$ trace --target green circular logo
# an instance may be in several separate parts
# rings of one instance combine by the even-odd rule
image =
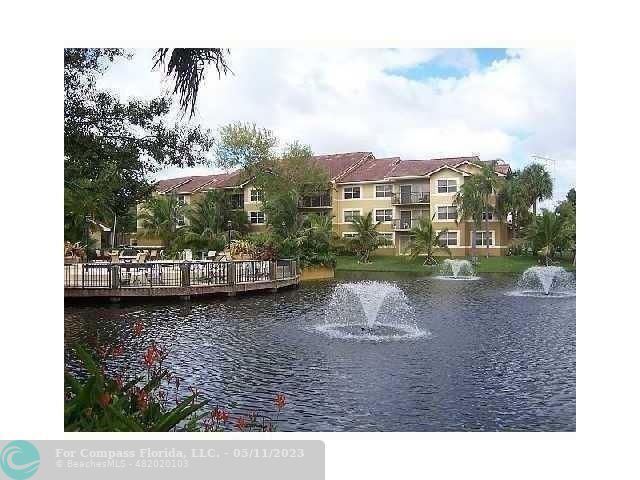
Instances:
[[[29,442],[18,440],[7,444],[3,449],[0,455],[0,466],[5,474],[12,480],[24,480],[33,476],[39,468],[40,462],[40,456],[38,451],[34,445]]]

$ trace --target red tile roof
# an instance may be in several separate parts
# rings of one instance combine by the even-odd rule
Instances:
[[[331,180],[336,180],[341,176],[347,174],[359,164],[364,161],[371,158],[375,158],[371,152],[348,152],[350,153],[345,153],[325,155],[316,155],[312,158],[317,162],[324,164],[327,168],[329,176]]]
[[[313,160],[326,166],[331,180],[341,183],[382,180],[386,178],[391,178],[409,176],[424,176],[444,166],[454,167],[466,161],[479,165],[487,164],[491,161],[482,161],[476,156],[442,158],[423,160],[402,160],[398,157],[376,159],[371,152],[351,152],[337,154],[313,156]],[[248,180],[243,170],[237,170],[232,172],[203,176],[191,176],[162,180],[157,183],[157,190],[161,193],[172,191],[178,193],[193,193],[199,191],[204,191],[214,188],[228,188],[242,185]],[[496,171],[506,175],[510,170],[510,165],[500,160],[495,165]]]
[[[203,190],[207,190],[213,188],[220,188],[234,186],[242,184],[242,180],[243,176],[241,171],[231,171],[233,172],[219,174],[199,176],[193,176],[168,179],[159,181],[156,188],[158,192],[163,193],[174,192],[172,193],[188,194]]]
[[[340,177],[339,183],[379,180],[385,178],[398,162],[401,162],[400,157],[390,157],[392,158],[371,159],[366,161],[351,171]]]

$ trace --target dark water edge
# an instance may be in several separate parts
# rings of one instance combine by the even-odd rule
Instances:
[[[274,393],[284,392],[289,400],[278,429],[286,431],[575,431],[576,421],[575,298],[529,298],[504,295],[513,289],[518,276],[503,274],[485,274],[476,282],[448,282],[413,274],[365,272],[340,272],[335,280],[310,282],[297,289],[268,294],[179,302],[156,302],[152,304],[72,305],[65,307],[65,360],[76,369],[69,350],[74,343],[124,344],[126,356],[107,366],[113,373],[132,365],[140,365],[143,351],[152,340],[169,348],[168,365],[184,379],[183,386],[197,385],[211,403],[251,410],[273,411]],[[431,335],[402,341],[362,342],[328,337],[314,328],[333,315],[325,309],[337,283],[370,280],[392,281],[404,292],[414,311],[418,327]],[[141,337],[133,337],[130,325],[141,320],[148,326]],[[350,304],[344,308],[356,319],[362,319],[363,311]]]

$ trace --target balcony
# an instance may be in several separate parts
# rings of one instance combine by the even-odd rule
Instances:
[[[430,201],[429,196],[429,192],[407,192],[403,193],[394,193],[392,197],[392,204],[397,205],[424,204],[428,204]]]
[[[413,218],[411,219],[393,219],[392,221],[393,231],[407,231],[414,227],[418,225],[420,218]]]
[[[300,199],[298,205],[299,208],[331,208],[331,195],[328,193],[319,193],[305,196]]]

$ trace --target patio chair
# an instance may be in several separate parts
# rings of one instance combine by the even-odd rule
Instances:
[[[192,261],[193,254],[191,249],[185,249],[183,252],[184,256],[184,260],[188,261]]]
[[[156,250],[151,250],[150,253],[149,259],[152,260],[156,260],[158,255]]]
[[[206,258],[208,260],[214,260],[216,257],[216,251],[208,251]]]
[[[117,250],[116,252],[112,252],[109,254],[111,263],[115,263],[115,264],[119,263],[119,253]]]

